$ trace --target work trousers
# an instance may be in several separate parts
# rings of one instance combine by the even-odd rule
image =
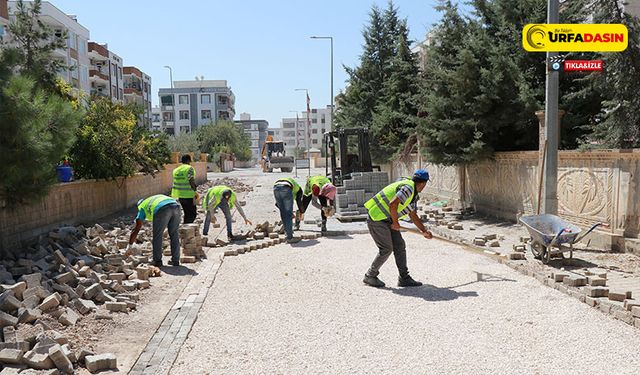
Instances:
[[[287,239],[293,238],[293,205],[294,201],[293,192],[292,188],[286,185],[275,185],[273,190],[276,204],[280,212],[280,216],[284,227]]]
[[[165,229],[168,229],[170,239],[171,255],[172,261],[176,263],[180,262],[180,239],[178,230],[179,228],[181,216],[180,207],[175,204],[170,204],[160,208],[154,215],[153,220],[153,236],[152,240],[153,254],[153,262],[161,262],[163,253],[163,234]]]
[[[401,232],[391,229],[391,221],[374,221],[368,217],[367,224],[369,232],[378,248],[379,252],[367,272],[367,276],[376,277],[379,275],[379,271],[381,267],[387,260],[392,253],[394,254],[396,265],[398,269],[400,277],[407,277],[408,273],[405,242],[402,237]]]
[[[194,222],[197,214],[196,206],[193,198],[179,198],[179,201],[183,209],[184,213],[184,224],[189,224]]]

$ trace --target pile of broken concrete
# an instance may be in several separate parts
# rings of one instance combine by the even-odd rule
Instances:
[[[60,228],[44,236],[25,251],[6,254],[0,265],[0,327],[2,331],[2,342],[0,346],[0,366],[17,368],[50,369],[64,373],[72,373],[75,366],[84,366],[91,372],[117,368],[117,361],[113,354],[96,355],[88,350],[74,347],[63,332],[72,328],[80,319],[91,314],[104,315],[136,309],[140,289],[150,288],[149,278],[151,274],[159,275],[159,270],[149,265],[151,250],[149,242],[134,247],[131,255],[124,254],[128,241],[119,238],[126,237],[127,229],[115,228],[109,231],[98,225],[89,228],[68,226]],[[142,238],[149,235],[144,227],[140,234]]]

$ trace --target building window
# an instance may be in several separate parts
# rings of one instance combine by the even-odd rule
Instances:
[[[123,89],[119,89],[119,99],[121,99],[122,101],[123,97]]]
[[[166,121],[173,121],[173,112],[163,112],[163,120]]]
[[[291,137],[291,138],[295,137],[295,131],[285,131],[284,133],[283,131],[283,136],[286,137]]]
[[[313,113],[317,113],[317,109],[312,109],[311,112]]]
[[[317,119],[315,118],[313,118],[312,121],[313,124],[317,123]]]
[[[210,94],[205,94],[201,95],[201,104],[211,104],[211,98]]]
[[[202,110],[201,113],[201,119],[211,119],[211,110]]]
[[[312,142],[312,144],[317,144],[318,142],[318,140],[317,139],[313,139]]]
[[[322,124],[325,124],[326,120],[325,122],[325,118],[322,118],[321,121]]]
[[[184,110],[186,111],[181,111],[179,112],[180,118],[180,120],[188,120],[189,118],[189,111]]]
[[[293,128],[295,127],[295,123],[284,123],[283,126],[283,128]]]
[[[111,92],[115,95],[117,96],[118,95],[118,91],[115,85],[112,85],[111,88]]]
[[[183,105],[184,104],[189,104],[189,96],[187,95],[179,95],[179,104]]]
[[[228,100],[229,99],[225,96],[218,96],[218,104],[225,105],[227,104]]]
[[[224,120],[228,120],[229,118],[229,113],[225,111],[219,111],[218,114],[218,118]]]
[[[120,67],[118,67],[118,77],[121,81],[122,79],[122,68]]]
[[[164,95],[160,97],[161,101],[161,105],[164,106],[173,106],[174,104],[174,99],[173,95]]]

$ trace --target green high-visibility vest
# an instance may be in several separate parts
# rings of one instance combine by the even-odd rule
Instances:
[[[139,210],[144,210],[145,214],[145,220],[149,221],[153,221],[153,216],[157,205],[165,201],[170,200],[175,202],[175,199],[165,195],[159,194],[158,195],[154,195],[145,199],[137,206]]]
[[[407,216],[409,211],[402,213],[411,203],[415,195],[415,184],[413,180],[409,179],[403,179],[387,186],[364,204],[368,211],[369,215],[373,221],[380,221],[392,218],[391,217],[390,212],[390,202],[396,194],[399,188],[405,185],[409,185],[412,189],[412,196],[403,203],[399,203],[397,210],[399,215],[399,219]]]
[[[317,176],[313,176],[309,178],[307,178],[307,180],[304,191],[304,195],[307,196],[311,195],[313,190],[312,187],[315,185],[319,187],[321,190],[323,186],[328,183],[331,183],[330,179],[325,176],[319,175]]]
[[[231,190],[231,197],[229,201],[229,208],[232,209],[235,205],[236,199],[236,195],[234,191],[230,187],[223,185],[218,185],[210,188],[207,192],[203,200],[202,205],[203,209],[208,210],[208,207],[212,206],[214,208],[221,203],[222,196],[223,192],[227,190]]]
[[[293,178],[289,177],[285,177],[278,180],[275,182],[287,182],[291,184],[292,188],[293,196],[295,197],[297,194],[299,190],[300,192],[301,187]]]
[[[195,192],[191,186],[188,175],[190,170],[193,170],[193,176],[195,179],[195,169],[191,166],[187,164],[183,164],[173,170],[173,184],[171,194],[172,197],[177,198],[195,198]]]

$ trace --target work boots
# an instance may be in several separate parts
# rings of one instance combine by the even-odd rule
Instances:
[[[373,287],[380,288],[384,287],[385,285],[386,284],[377,277],[373,276],[368,276],[366,273],[363,280],[363,282],[366,284]]]
[[[424,285],[420,282],[413,279],[410,275],[405,275],[407,276],[399,276],[398,281],[398,286],[401,287],[414,287],[420,286]]]

